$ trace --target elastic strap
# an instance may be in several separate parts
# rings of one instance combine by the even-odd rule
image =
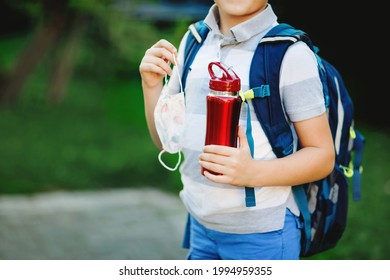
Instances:
[[[353,145],[354,155],[353,162],[354,170],[352,179],[353,193],[353,197],[354,201],[358,201],[361,200],[361,181],[362,165],[363,151],[365,140],[365,138],[358,132],[356,132],[356,136],[354,140],[354,147]]]
[[[182,79],[180,77],[179,67],[175,57],[175,55],[173,55],[173,59],[176,67],[176,70],[178,77],[180,85],[180,89],[182,93],[183,91]]]
[[[179,67],[175,57],[175,55],[171,55],[173,56],[174,63],[176,67],[173,67],[176,69],[176,73],[177,73],[180,85],[180,91],[183,92],[182,78],[181,80],[180,76]],[[164,84],[167,84],[168,82],[168,77],[166,74],[164,77]]]
[[[250,112],[250,108],[249,103],[250,102],[246,101],[245,102],[247,105],[247,120],[246,135],[250,149],[251,155],[253,159],[254,153],[254,142],[252,134],[252,130]],[[255,194],[254,189],[253,187],[245,187],[245,195],[246,195],[245,199],[246,203],[246,207],[252,207],[256,206]]]
[[[176,171],[180,164],[181,160],[181,153],[179,150],[178,155],[178,160],[175,166],[176,167],[171,167],[165,164],[162,159],[162,155],[165,151],[166,150],[161,150],[158,156],[158,158],[162,166],[163,165],[167,170],[172,171]]]
[[[310,247],[311,237],[311,215],[309,211],[308,206],[307,197],[303,186],[301,185],[299,186],[293,186],[292,189],[295,199],[300,210],[301,215],[303,219],[304,227],[304,233],[303,237],[304,243],[303,241],[301,252],[307,253]]]

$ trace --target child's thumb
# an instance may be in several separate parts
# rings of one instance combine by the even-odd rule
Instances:
[[[249,145],[248,142],[244,128],[243,129],[240,125],[238,131],[239,144],[239,148],[242,149],[249,149]]]

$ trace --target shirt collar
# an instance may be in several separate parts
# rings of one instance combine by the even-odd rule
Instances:
[[[271,5],[268,3],[266,8],[261,12],[255,16],[246,21],[239,24],[231,28],[230,31],[236,42],[242,42],[247,40],[258,34],[263,33],[273,26],[277,20],[277,17],[273,10]],[[209,28],[211,30],[217,33],[220,33],[219,27],[219,23],[220,19],[219,16],[218,7],[214,3],[204,20],[204,22]]]

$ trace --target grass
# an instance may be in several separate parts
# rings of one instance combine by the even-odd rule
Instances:
[[[47,71],[44,63],[30,79],[17,106],[10,108],[0,108],[0,194],[13,194],[60,190],[82,190],[152,186],[177,194],[181,187],[179,172],[167,172],[157,160],[158,151],[154,146],[147,131],[143,108],[143,100],[138,72],[129,72],[126,78],[117,77],[111,73],[107,79],[84,77],[77,72],[69,86],[67,97],[61,105],[54,106],[46,103]],[[361,130],[367,141],[364,153],[364,164],[362,200],[358,202],[350,201],[347,229],[337,247],[308,259],[390,259],[390,244],[387,238],[390,231],[390,202],[390,176],[389,169],[390,155],[388,148],[390,141],[390,133],[359,123],[355,126]],[[0,52],[8,57],[0,57],[0,61],[6,61],[7,67],[11,66],[12,58],[17,55],[16,51],[24,41],[20,39],[9,39],[0,42]],[[177,158],[172,158],[173,163]]]
[[[101,83],[86,79],[74,79],[70,85],[67,98],[63,104],[55,106],[45,102],[45,83],[42,79],[45,69],[40,69],[29,82],[18,105],[10,109],[4,108],[0,109],[0,193],[29,193],[62,189],[71,190],[79,190],[126,187],[137,187],[143,185],[152,185],[162,187],[173,192],[180,188],[176,173],[166,173],[157,160],[158,149],[154,147],[147,131],[143,108],[143,99],[138,78]]]

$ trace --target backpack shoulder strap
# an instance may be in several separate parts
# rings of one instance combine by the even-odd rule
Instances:
[[[210,29],[203,23],[203,19],[194,23],[189,26],[189,33],[186,42],[184,56],[184,61],[182,69],[183,69],[182,80],[183,89],[185,89],[189,68],[193,61],[196,55],[203,43]]]
[[[289,155],[293,152],[293,135],[290,126],[285,117],[280,96],[279,87],[279,76],[281,64],[285,53],[290,45],[296,42],[298,39],[292,36],[296,31],[292,26],[285,24],[279,24],[271,29],[262,39],[257,46],[253,56],[250,68],[249,81],[250,87],[253,93],[252,103],[258,120],[271,145],[274,153],[279,158]],[[254,145],[249,109],[248,110],[246,134],[252,157],[254,153]],[[247,207],[255,205],[255,193],[253,188],[245,187],[245,193],[246,203]]]
[[[324,72],[320,68],[321,60],[317,54],[318,48],[312,42],[308,36],[307,33],[290,25],[285,23],[281,23],[272,28],[261,40],[257,47],[252,60],[249,79],[250,87],[254,92],[253,105],[258,119],[277,157],[283,157],[293,152],[293,138],[291,129],[285,117],[279,90],[280,79],[279,75],[282,61],[285,53],[290,46],[299,41],[304,41],[316,55],[319,66],[321,80],[325,81]],[[268,94],[263,94],[265,89]],[[327,89],[324,89],[326,97]]]
[[[254,98],[252,101],[256,115],[277,157],[283,157],[293,152],[293,136],[289,125],[285,117],[280,97],[279,86],[280,77],[279,76],[281,64],[285,53],[290,45],[300,40],[299,34],[302,34],[298,30],[287,24],[279,24],[273,28],[262,38],[255,51],[251,64],[249,81],[250,87],[254,92]],[[268,94],[263,94],[266,87]]]
[[[282,61],[285,53],[290,46],[298,41],[305,41],[311,49],[315,49],[306,33],[287,24],[279,24],[270,30],[263,38],[258,45],[253,57],[250,70],[250,86],[254,93],[254,98],[252,102],[257,117],[268,139],[275,154],[279,158],[289,155],[293,152],[293,135],[289,124],[286,119],[282,105],[279,88],[280,80],[280,70]],[[311,236],[311,220],[305,193],[303,186],[293,186],[293,192],[303,219],[306,240],[303,242],[304,246],[301,251],[307,252],[309,243]],[[267,88],[267,94],[264,94],[264,88]]]

